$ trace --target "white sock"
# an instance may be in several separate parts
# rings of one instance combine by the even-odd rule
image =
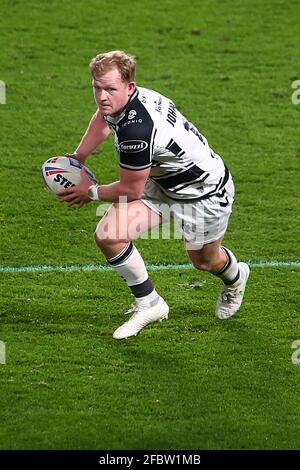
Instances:
[[[135,297],[138,304],[146,307],[155,305],[159,301],[159,296],[152,284],[151,280],[150,280],[142,257],[139,252],[133,244],[130,241],[123,250],[116,256],[108,260],[109,263],[126,282]]]
[[[143,297],[136,298],[136,302],[138,306],[143,307],[152,307],[156,305],[159,302],[160,298],[159,294],[157,293],[155,289],[153,289],[153,291],[149,294]]]
[[[214,274],[222,279],[224,283],[228,285],[232,285],[238,282],[240,276],[239,269],[236,257],[235,256],[229,249],[222,246],[221,248],[226,255],[227,259],[227,261],[225,265],[222,269],[222,270]]]

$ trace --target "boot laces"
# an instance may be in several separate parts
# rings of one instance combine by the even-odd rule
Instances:
[[[226,288],[224,292],[223,292],[221,296],[223,301],[224,301],[230,304],[234,302],[237,294],[239,293],[239,288],[237,287],[232,287],[226,286]]]
[[[125,315],[134,314],[138,313],[139,310],[137,304],[135,303],[133,303],[129,309],[123,314]]]

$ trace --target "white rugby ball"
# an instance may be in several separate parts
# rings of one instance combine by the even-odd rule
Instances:
[[[42,169],[42,175],[46,185],[50,191],[56,195],[60,193],[65,189],[67,189],[79,184],[81,181],[81,169],[84,168],[88,175],[93,181],[93,183],[96,183],[96,179],[93,173],[83,164],[76,159],[62,156],[58,156],[49,159],[43,164]]]

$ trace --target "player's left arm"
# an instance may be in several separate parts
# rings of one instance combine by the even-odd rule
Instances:
[[[141,123],[132,123],[122,127],[118,133],[120,160],[120,180],[107,185],[102,185],[98,187],[98,195],[100,200],[111,202],[119,202],[121,197],[126,197],[128,202],[140,199],[143,193],[146,182],[149,176],[152,163],[152,153],[154,134],[154,123],[149,113],[141,105],[134,109],[140,118]],[[83,171],[82,174],[82,180],[80,184],[64,191],[61,197],[61,202],[67,202],[69,207],[77,203],[79,207],[90,201],[88,194],[88,189],[93,183]]]
[[[101,185],[98,189],[98,193],[100,200],[114,202],[119,202],[119,199],[121,196],[126,197],[128,202],[140,199],[144,191],[145,185],[149,176],[150,171],[151,167],[141,170],[131,170],[120,168],[120,180],[107,185]]]
[[[98,195],[100,200],[111,202],[120,202],[120,198],[126,198],[125,202],[129,202],[140,199],[143,193],[147,179],[148,179],[150,171],[150,167],[142,170],[129,170],[120,168],[120,180],[107,185],[100,185],[98,188]],[[91,201],[88,195],[88,188],[94,183],[84,170],[81,170],[82,180],[80,184],[65,190],[60,198],[60,202],[67,202],[69,207],[77,204],[79,208]]]

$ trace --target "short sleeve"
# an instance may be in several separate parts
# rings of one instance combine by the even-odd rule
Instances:
[[[121,126],[118,132],[118,148],[120,156],[120,166],[125,169],[132,170],[142,170],[152,166],[152,161],[154,137],[155,133],[153,120],[147,110],[140,104],[128,113]]]

